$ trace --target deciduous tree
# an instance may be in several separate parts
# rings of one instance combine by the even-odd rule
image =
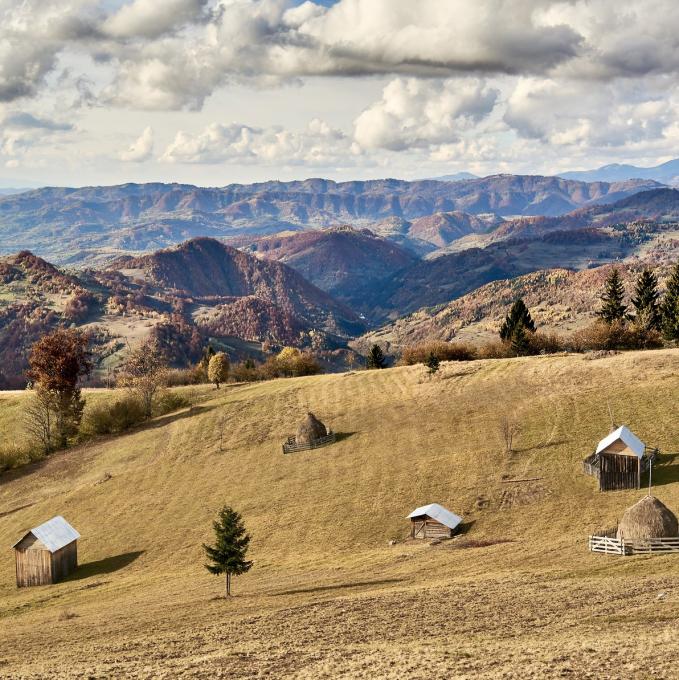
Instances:
[[[157,342],[150,340],[130,351],[125,360],[118,378],[118,385],[126,389],[138,399],[143,409],[146,418],[150,418],[152,414],[154,397],[165,381],[167,365]]]
[[[215,385],[218,390],[221,383],[225,383],[228,378],[230,366],[229,358],[227,354],[223,352],[218,352],[210,358],[207,373],[209,381]]]

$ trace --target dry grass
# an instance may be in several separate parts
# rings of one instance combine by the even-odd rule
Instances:
[[[585,537],[592,529],[612,525],[640,494],[636,492],[597,493],[594,481],[581,473],[580,461],[609,428],[607,405],[645,441],[666,451],[678,451],[679,350],[623,354],[595,361],[569,356],[443,364],[435,378],[423,380],[423,366],[229,386],[191,410],[163,417],[132,433],[57,454],[46,461],[0,478],[0,546],[8,547],[28,528],[60,512],[83,534],[77,577],[56,586],[16,590],[11,550],[0,561],[0,678],[61,676],[366,678],[499,677],[673,677],[679,645],[674,629],[679,610],[679,559],[671,556],[619,558],[588,554]],[[210,521],[224,502],[239,508],[252,535],[253,571],[235,580],[235,598],[221,599],[222,582],[204,571],[200,543],[210,539]],[[465,516],[467,534],[436,546],[402,540],[408,530],[405,514],[426,502],[438,502]],[[310,407],[342,437],[330,447],[283,456],[280,444]],[[667,456],[654,471],[655,494],[672,509],[679,509],[679,465]],[[522,427],[508,458],[496,434],[498,413],[515,411]],[[501,480],[541,477],[516,489]],[[77,612],[77,617],[58,621],[62,611]]]

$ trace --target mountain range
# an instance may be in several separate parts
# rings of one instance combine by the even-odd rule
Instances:
[[[285,345],[312,348],[332,361],[340,360],[350,343],[382,338],[443,337],[469,328],[485,330],[501,316],[512,291],[521,290],[530,304],[558,307],[568,284],[599,280],[595,274],[614,261],[630,267],[669,265],[679,252],[679,190],[644,181],[621,184],[591,184],[546,178],[501,176],[491,181],[400,183],[287,183],[276,199],[279,209],[287,195],[289,208],[314,188],[320,192],[308,203],[306,214],[332,206],[337,215],[345,215],[352,195],[354,215],[378,215],[367,227],[348,224],[317,229],[300,222],[274,234],[260,234],[260,226],[219,226],[220,239],[203,233],[205,215],[215,224],[227,211],[208,201],[227,202],[222,190],[158,185],[33,192],[0,200],[0,230],[18,238],[30,204],[51,226],[38,220],[27,228],[39,252],[48,250],[48,260],[27,250],[0,258],[0,360],[5,384],[15,384],[25,365],[28,347],[42,333],[58,324],[81,326],[91,332],[107,366],[114,366],[127,346],[153,334],[172,348],[170,360],[179,365],[195,360],[208,340],[235,357],[256,356]],[[168,241],[181,238],[190,222],[198,235],[176,244],[139,253],[125,240],[130,231],[148,235],[155,228]],[[545,205],[576,203],[576,209],[557,215],[531,215],[534,205]],[[238,189],[256,202],[273,191],[270,184]],[[174,214],[176,230],[150,223],[151,214]],[[69,235],[78,234],[89,255],[69,251]],[[561,276],[560,292],[544,284],[553,271],[573,273]],[[476,207],[478,214],[450,209],[457,200]],[[499,214],[519,207],[526,215]],[[388,186],[395,190],[387,210]],[[196,218],[199,203],[203,219]]]
[[[592,170],[574,171],[559,173],[559,176],[565,179],[589,182],[616,182],[629,180],[637,178],[651,180],[670,185],[679,185],[679,158],[651,167],[641,167],[628,164],[608,164]]]
[[[364,226],[390,219],[412,221],[439,213],[459,213],[502,216],[559,216],[580,207],[611,203],[640,191],[660,187],[658,183],[648,180],[588,183],[551,177],[498,175],[491,177],[450,182],[427,180],[410,182],[389,179],[338,183],[322,179],[207,188],[174,184],[129,184],[109,187],[45,188],[0,198],[0,252],[9,253],[28,249],[55,262],[65,264],[102,261],[126,252],[142,252],[167,247],[197,236],[225,237],[238,235],[275,233],[286,229],[303,230],[346,224]],[[396,238],[417,248],[423,240],[403,234]]]

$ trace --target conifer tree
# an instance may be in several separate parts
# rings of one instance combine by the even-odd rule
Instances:
[[[367,357],[366,365],[368,369],[381,369],[386,368],[386,360],[383,352],[380,346],[375,343],[371,348]]]
[[[425,365],[428,369],[429,374],[432,375],[438,371],[440,366],[440,361],[436,355],[432,350],[429,354],[425,362]]]
[[[528,309],[523,300],[519,297],[513,304],[508,315],[506,317],[500,330],[500,337],[504,342],[511,341],[516,327],[519,325],[523,326],[524,331],[535,332],[536,328],[533,320]]]
[[[602,307],[597,315],[603,319],[606,323],[611,324],[616,321],[624,320],[626,316],[627,307],[624,303],[624,287],[618,269],[614,268],[606,279],[604,292],[601,296]]]
[[[635,295],[632,299],[632,303],[635,309],[635,321],[638,326],[644,330],[648,331],[655,330],[660,330],[661,324],[661,318],[659,306],[659,302],[658,281],[656,276],[650,269],[645,269],[638,277],[635,288]]]
[[[679,341],[679,262],[677,262],[674,267],[667,283],[666,291],[661,306],[661,320],[663,336],[670,341]]]
[[[245,559],[249,545],[250,537],[246,531],[240,514],[228,506],[224,506],[219,514],[218,520],[212,523],[215,534],[215,546],[202,545],[208,558],[213,563],[204,565],[208,571],[215,575],[226,574],[226,595],[231,596],[231,575],[240,575],[249,571],[253,563]]]
[[[511,347],[516,356],[524,356],[528,354],[530,349],[529,341],[524,324],[520,322],[515,326],[510,339]]]

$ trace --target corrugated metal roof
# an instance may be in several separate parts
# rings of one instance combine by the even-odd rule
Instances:
[[[448,510],[439,504],[433,503],[418,508],[409,514],[407,518],[414,518],[426,515],[446,526],[451,529],[455,528],[462,522],[462,518]]]
[[[13,548],[24,539],[28,534],[32,534],[45,545],[50,552],[55,552],[59,550],[72,542],[80,538],[80,534],[61,516],[57,516],[32,529],[18,541],[14,544]]]
[[[599,442],[595,453],[599,453],[620,439],[639,459],[643,456],[645,449],[645,444],[625,426],[621,426]]]

